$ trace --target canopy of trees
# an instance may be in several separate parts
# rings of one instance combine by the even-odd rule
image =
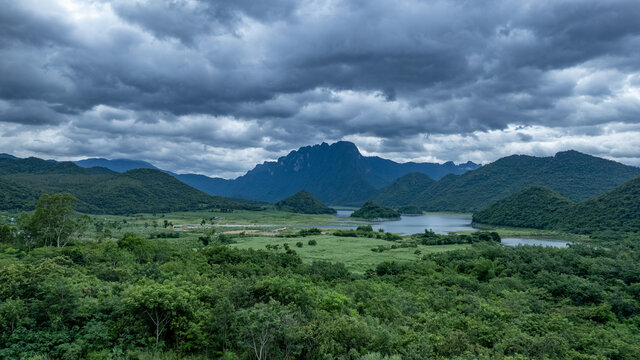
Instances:
[[[222,246],[192,248],[170,239],[147,240],[129,234],[116,242],[74,243],[65,247],[39,247],[28,252],[0,243],[0,359],[108,359],[125,358],[196,359],[396,359],[636,359],[640,358],[640,332],[637,325],[640,314],[640,249],[637,237],[596,247],[575,245],[567,249],[532,247],[506,248],[490,240],[472,244],[470,249],[422,256],[421,260],[404,262],[383,262],[361,275],[351,274],[343,265],[320,262],[304,264],[292,250],[240,250]],[[435,237],[425,232],[424,241]]]

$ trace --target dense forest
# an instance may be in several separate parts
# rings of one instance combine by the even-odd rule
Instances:
[[[279,358],[326,359],[424,359],[428,358],[487,359],[491,358],[586,359],[636,359],[640,357],[638,318],[640,311],[640,250],[637,237],[597,247],[575,245],[568,249],[533,247],[509,248],[487,242],[471,245],[471,249],[423,256],[421,260],[402,263],[384,262],[361,275],[348,272],[343,265],[320,261],[304,264],[293,250],[240,250],[214,244],[196,248],[165,239],[148,240],[129,233],[117,241],[77,243],[64,247],[40,247],[28,251],[8,242],[0,245],[0,359],[29,358],[100,359],[111,358],[193,358],[256,359]]]
[[[251,201],[214,197],[192,188],[162,171],[150,169],[141,169],[131,170],[120,174],[104,168],[82,168],[70,162],[52,162],[35,158],[21,159],[0,158],[0,201],[0,210],[33,210],[39,196],[45,193],[68,192],[74,195],[78,200],[77,210],[90,213],[128,214],[145,212],[149,213],[194,210],[206,208],[249,209],[260,209],[260,204]]]
[[[390,184],[379,190],[372,200],[377,203],[387,206],[396,207],[400,207],[414,203],[417,194],[421,193],[435,182],[435,181],[425,174],[419,173],[410,173],[395,180]]]
[[[579,203],[574,203],[548,188],[538,187],[531,187],[492,205],[474,214],[473,221],[480,224],[499,225],[545,229],[553,229],[577,233],[588,233],[607,231],[640,232],[640,176],[604,194]]]
[[[301,190],[295,194],[290,196],[275,203],[275,207],[277,210],[297,213],[310,214],[335,214],[336,210],[328,207],[313,196],[312,194],[305,190]]]

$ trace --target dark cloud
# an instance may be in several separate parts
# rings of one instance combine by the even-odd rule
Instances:
[[[630,146],[638,129],[627,128],[640,122],[640,4],[636,0],[588,1],[400,1],[292,1],[110,0],[49,2],[0,0],[0,123],[7,124],[0,150],[69,156],[140,157],[176,170],[198,161],[197,168],[206,173],[236,174],[265,158],[272,158],[299,145],[350,138],[368,152],[393,155],[397,160],[492,160],[509,150],[543,154],[570,146],[640,163],[640,152]],[[232,161],[227,149],[244,150],[243,161]],[[609,145],[592,148],[585,145],[596,138]],[[465,141],[469,146],[447,147],[447,142]],[[186,152],[211,152],[211,158]],[[492,137],[495,142],[484,144],[482,137]]]

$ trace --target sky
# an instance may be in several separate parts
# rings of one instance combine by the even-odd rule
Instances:
[[[545,156],[571,149],[633,165],[640,163],[640,0],[506,0],[502,1],[332,0],[211,1],[191,0],[0,0],[0,153],[64,160],[92,157],[143,159],[163,169],[231,178],[240,175],[265,160],[273,160],[301,146],[345,140],[354,142],[364,155],[376,155],[400,161],[487,163],[511,154]]]

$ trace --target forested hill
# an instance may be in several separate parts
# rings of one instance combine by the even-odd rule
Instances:
[[[428,187],[416,197],[413,203],[429,211],[448,211],[471,212],[477,211],[496,201],[507,197],[527,187],[537,185],[547,187],[574,201],[582,201],[610,190],[635,177],[640,175],[640,168],[634,167],[573,151],[558,152],[554,157],[536,157],[521,155],[515,155],[503,158],[470,172],[460,175],[449,175]]]
[[[277,202],[275,204],[276,209],[289,212],[309,214],[335,214],[336,210],[328,207],[317,199],[306,190],[302,190],[291,196]]]
[[[473,219],[474,223],[530,228],[546,229],[555,228],[561,222],[563,217],[574,204],[571,200],[546,187],[537,186],[533,186],[524,189],[474,214]]]
[[[396,207],[401,207],[412,203],[417,195],[436,182],[425,174],[419,173],[410,173],[397,179],[385,187],[379,190],[372,200],[377,203],[387,206]]]
[[[125,172],[130,170],[139,169],[154,169],[158,170],[159,169],[147,162],[138,160],[122,159],[113,159],[113,160],[101,158],[90,158],[73,162],[76,164],[84,168],[101,167],[107,168],[114,171],[119,172]]]
[[[567,231],[588,233],[610,229],[621,231],[625,231],[640,232],[640,177],[629,181],[618,187],[602,195],[577,204],[570,209],[568,215],[564,217],[560,224],[563,229]]]
[[[77,210],[84,212],[97,213],[122,214],[144,212],[161,212],[191,210],[216,207],[236,209],[241,208],[256,208],[250,202],[210,196],[183,183],[162,171],[150,169],[137,169],[120,174],[105,168],[82,168],[70,162],[59,162],[47,161],[35,158],[21,159],[0,158],[0,210],[30,210],[34,208],[38,197],[45,193],[69,192],[79,199]]]
[[[549,189],[537,187],[529,188],[496,203],[474,214],[473,219],[476,223],[546,229],[555,229],[578,233],[591,233],[606,230],[629,232],[640,232],[640,176],[604,194],[576,204]]]

